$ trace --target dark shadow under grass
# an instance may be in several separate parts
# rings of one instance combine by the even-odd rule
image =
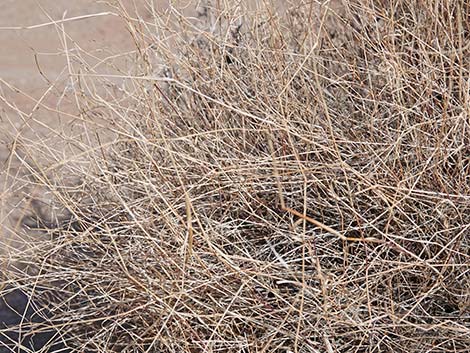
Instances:
[[[4,293],[0,299],[0,352],[3,353],[15,352],[19,353],[34,352],[71,352],[61,341],[47,317],[49,314],[43,309],[39,310],[39,308],[32,297],[18,289],[5,288],[1,291]]]

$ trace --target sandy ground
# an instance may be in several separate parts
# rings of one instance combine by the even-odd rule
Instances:
[[[73,116],[78,112],[71,86],[70,63],[79,58],[90,65],[95,73],[114,73],[111,71],[133,64],[128,62],[134,48],[132,36],[122,19],[118,15],[118,10],[101,1],[91,0],[1,0],[0,5],[0,224],[0,243],[17,230],[20,224],[22,204],[25,194],[30,192],[24,190],[20,180],[16,180],[21,174],[22,145],[29,145],[45,154],[49,151],[65,157],[73,153],[62,144],[64,137],[74,136]],[[145,19],[149,16],[148,1],[120,0],[132,16],[138,11],[139,15]],[[156,10],[162,11],[170,5],[168,0],[153,1]],[[7,249],[8,245],[2,245],[0,251]],[[116,4],[116,0],[108,2]]]

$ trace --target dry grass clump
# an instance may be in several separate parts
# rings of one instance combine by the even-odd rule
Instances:
[[[470,109],[469,61],[470,53],[470,3],[466,1],[409,0],[351,1],[336,3],[295,2],[281,9],[266,4],[248,12],[239,2],[215,2],[189,20],[174,10],[171,23],[158,16],[146,20],[124,14],[137,45],[135,72],[127,74],[120,100],[93,94],[90,74],[80,76],[88,108],[105,115],[117,140],[96,152],[92,166],[80,176],[83,182],[76,189],[54,189],[72,216],[49,231],[53,238],[35,249],[35,292],[51,295],[48,305],[55,326],[73,346],[90,352],[466,352],[470,344]]]

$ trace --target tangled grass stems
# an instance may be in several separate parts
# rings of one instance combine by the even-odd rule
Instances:
[[[470,35],[470,5],[467,1],[403,0],[349,1],[336,2],[294,2],[279,10],[266,2],[248,12],[240,2],[213,2],[189,19],[173,8],[171,23],[155,13],[150,19],[134,18],[122,11],[137,45],[134,72],[129,72],[118,96],[101,95],[94,89],[101,78],[93,72],[78,75],[87,112],[104,117],[116,139],[101,151],[90,147],[91,165],[85,169],[66,164],[68,173],[80,176],[79,187],[64,187],[43,178],[70,215],[43,230],[52,236],[35,248],[35,255],[27,261],[36,283],[36,297],[47,296],[51,320],[70,346],[82,351],[129,352],[465,352],[469,347],[470,320],[469,235],[470,221],[470,143],[468,42]],[[31,291],[29,275],[11,270],[9,282]]]

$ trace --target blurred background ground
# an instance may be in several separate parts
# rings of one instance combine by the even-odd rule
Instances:
[[[78,152],[67,141],[80,140],[83,130],[75,97],[76,90],[72,87],[73,65],[78,61],[86,62],[93,73],[115,74],[132,64],[129,60],[135,48],[131,34],[114,6],[123,5],[132,17],[137,11],[142,18],[150,14],[151,9],[145,1],[139,1],[137,5],[132,0],[104,2],[93,0],[70,1],[66,0],[3,0],[0,5],[0,117],[0,213],[1,235],[12,234],[11,230],[18,227],[24,194],[22,182],[15,177],[22,173],[19,169],[21,163],[16,153],[21,154],[26,146],[41,150],[45,158],[48,153],[70,158]],[[163,11],[170,5],[168,0],[153,1],[154,11]]]

